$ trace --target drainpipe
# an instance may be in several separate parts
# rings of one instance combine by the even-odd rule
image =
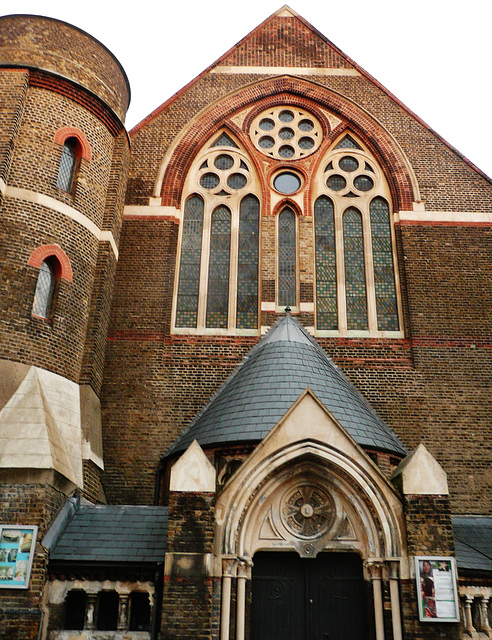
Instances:
[[[41,604],[39,608],[41,613],[39,623],[38,629],[37,640],[41,640],[42,636],[43,629],[43,625],[45,613],[45,611]]]

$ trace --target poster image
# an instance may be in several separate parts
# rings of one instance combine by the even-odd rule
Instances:
[[[419,556],[415,558],[416,584],[418,595],[420,621],[431,622],[459,622],[459,609],[458,605],[456,572],[454,557]]]
[[[35,547],[37,532],[37,526],[14,526],[0,525],[0,588],[15,588],[26,589],[28,588]]]

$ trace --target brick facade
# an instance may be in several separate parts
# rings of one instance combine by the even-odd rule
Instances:
[[[214,533],[214,495],[203,493],[171,493],[169,504],[169,530],[164,584],[163,605],[164,610],[173,613],[162,618],[162,638],[168,640],[192,637],[218,638],[218,614],[215,595],[218,591],[217,579],[213,578],[210,564],[213,551]]]
[[[0,488],[0,516],[2,523],[25,525],[38,525],[38,530],[36,547],[29,588],[25,590],[2,590],[0,597],[0,639],[5,640],[33,640],[37,638],[43,615],[43,594],[45,586],[47,561],[47,551],[41,544],[43,537],[65,499],[63,493],[49,486],[34,484],[28,485],[5,482],[2,477]]]
[[[36,638],[42,618],[47,552],[39,543],[68,495],[76,490],[93,503],[148,505],[170,502],[163,599],[155,604],[163,612],[160,638],[218,638],[222,572],[215,503],[227,483],[218,481],[216,493],[168,493],[167,480],[173,459],[164,458],[169,447],[283,312],[277,305],[277,215],[285,205],[295,211],[297,235],[297,321],[316,332],[316,279],[313,201],[326,184],[324,162],[347,133],[359,141],[383,175],[391,214],[401,331],[323,332],[316,340],[411,452],[422,442],[447,474],[450,496],[398,496],[405,536],[400,551],[408,565],[400,582],[403,639],[461,638],[460,626],[419,624],[411,560],[417,554],[454,556],[451,514],[490,515],[492,490],[490,470],[491,332],[492,181],[472,165],[360,67],[301,18],[284,9],[270,18],[127,134],[123,125],[130,94],[126,75],[109,51],[87,34],[64,23],[33,16],[0,18],[0,91],[4,100],[0,112],[0,364],[12,377],[0,392],[0,413],[12,399],[31,366],[77,384],[80,395],[66,412],[80,411],[77,459],[84,471],[81,487],[57,477],[50,483],[43,472],[2,468],[0,522],[40,526],[32,581],[27,591],[0,591],[0,638]],[[198,155],[221,132],[227,133],[251,164],[252,190],[261,200],[258,327],[250,332],[194,327],[174,331],[173,318],[184,203]],[[318,150],[295,160],[273,158],[255,146],[249,128],[260,113],[283,106],[312,113],[322,132]],[[31,315],[41,264],[53,254],[61,263],[52,311],[47,319]],[[239,442],[205,451],[217,470],[245,462],[256,444]],[[63,144],[73,135],[80,141],[70,190],[56,186]],[[272,179],[278,169],[294,168],[304,181],[301,191],[292,197],[273,192]],[[386,484],[402,456],[369,448],[364,452],[377,466]],[[381,605],[386,638],[392,635],[390,580],[383,571]],[[40,423],[47,433],[61,416],[50,406]],[[366,578],[370,616],[378,583]],[[20,475],[38,482],[12,483]],[[236,610],[231,613],[230,628],[236,630]],[[232,585],[231,604],[237,606],[237,593]],[[49,631],[62,624],[53,616]],[[357,194],[346,201],[355,207]],[[65,611],[59,602],[52,611]]]

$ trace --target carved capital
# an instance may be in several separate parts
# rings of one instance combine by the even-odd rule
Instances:
[[[370,560],[370,559],[363,562],[368,571],[370,575],[372,580],[381,580],[384,567],[384,562],[379,560]]]

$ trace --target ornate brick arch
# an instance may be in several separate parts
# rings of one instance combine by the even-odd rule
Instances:
[[[282,210],[286,208],[290,208],[294,213],[296,217],[304,215],[298,203],[288,197],[286,197],[276,204],[271,212],[271,215],[275,216],[279,214]]]
[[[323,108],[328,110],[343,121],[333,130],[332,134],[340,135],[344,130],[351,131],[361,138],[378,158],[389,182],[395,209],[408,210],[412,208],[412,203],[420,199],[418,185],[410,164],[397,143],[387,130],[370,115],[353,102],[330,89],[306,80],[287,76],[281,76],[256,83],[228,96],[214,104],[197,118],[185,132],[168,158],[163,162],[154,193],[160,193],[163,206],[173,206],[179,208],[183,185],[192,162],[197,152],[213,134],[223,127],[226,120],[249,105],[253,111],[248,117],[248,121],[252,118],[268,104],[275,105],[285,104],[310,109],[319,114]]]
[[[80,130],[74,127],[64,127],[55,132],[54,141],[62,146],[68,138],[74,138],[78,141],[77,150],[76,148],[77,157],[90,161],[91,159],[91,149],[88,141],[84,133]]]
[[[59,273],[55,273],[57,278],[62,278],[68,282],[71,283],[73,279],[72,267],[69,258],[59,245],[52,244],[48,245],[43,245],[35,249],[32,253],[28,261],[29,265],[40,269],[42,262],[53,255],[56,258],[59,266]]]

